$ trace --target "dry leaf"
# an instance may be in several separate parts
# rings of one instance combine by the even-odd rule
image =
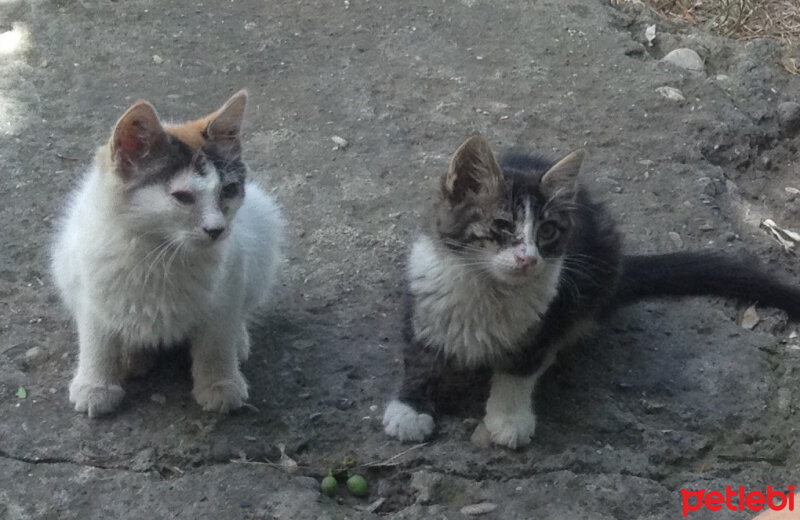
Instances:
[[[654,24],[649,26],[648,26],[645,31],[645,36],[647,40],[649,46],[653,46],[653,41],[655,40],[656,36],[656,25]]]
[[[741,322],[741,327],[751,330],[759,323],[760,319],[757,313],[755,304],[748,307],[744,313]]]
[[[800,241],[800,235],[796,232],[783,228],[778,227],[774,221],[770,219],[767,219],[762,222],[762,226],[766,228],[770,233],[784,248],[786,252],[793,253],[795,247]]]
[[[785,70],[791,74],[796,75],[800,74],[800,62],[797,58],[793,57],[786,53],[781,59],[781,63]]]

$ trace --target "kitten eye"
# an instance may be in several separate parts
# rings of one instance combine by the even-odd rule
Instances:
[[[221,193],[224,198],[233,198],[239,195],[239,183],[231,183],[224,186]]]
[[[504,219],[495,219],[492,225],[500,231],[509,233],[513,233],[515,229],[514,223],[508,220]]]
[[[175,191],[170,194],[179,202],[186,205],[195,203],[195,197],[191,192],[187,191],[179,190],[181,191]]]
[[[556,225],[550,222],[544,222],[538,227],[537,232],[537,238],[540,242],[545,243],[551,242],[558,238],[560,231]]]

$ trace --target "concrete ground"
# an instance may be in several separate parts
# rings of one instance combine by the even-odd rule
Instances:
[[[780,67],[781,47],[770,40],[737,43],[666,24],[636,5],[620,10],[596,0],[327,1],[271,2],[252,0],[209,2],[126,0],[1,0],[0,5],[0,482],[0,519],[156,518],[462,518],[461,507],[487,501],[497,506],[483,518],[681,519],[681,489],[784,488],[800,475],[798,448],[800,343],[781,312],[758,308],[762,320],[751,332],[738,324],[748,303],[705,299],[643,303],[621,311],[585,342],[562,355],[535,394],[539,426],[532,447],[518,452],[475,446],[468,440],[481,411],[481,381],[426,446],[403,445],[383,435],[380,415],[400,376],[402,270],[408,242],[421,225],[449,156],[468,134],[483,131],[497,148],[531,148],[561,154],[582,145],[590,151],[582,178],[619,220],[631,252],[714,248],[757,257],[769,270],[789,280],[800,280],[799,264],[758,225],[766,217],[786,228],[800,230],[798,178],[798,138],[776,116],[779,103],[800,100],[800,81]],[[254,349],[243,370],[251,384],[251,407],[226,417],[203,413],[192,400],[185,352],[166,353],[155,373],[130,384],[122,410],[110,417],[94,421],[71,410],[66,391],[77,356],[76,330],[56,295],[48,268],[48,246],[63,203],[118,116],[138,97],[152,101],[162,115],[179,121],[206,114],[243,86],[250,90],[244,154],[256,178],[282,203],[291,223],[278,304],[253,327]],[[347,467],[366,476],[371,486],[369,497],[330,499],[316,492],[317,481],[332,467],[341,478]],[[658,61],[677,47],[691,47],[705,59],[705,71],[691,72]],[[701,510],[690,519],[749,518],[750,514]],[[278,445],[299,465],[293,474],[280,465]],[[663,85],[681,90],[684,100],[670,100],[656,91]],[[646,45],[645,28],[657,24],[655,45]],[[344,137],[350,146],[337,150],[331,136]]]

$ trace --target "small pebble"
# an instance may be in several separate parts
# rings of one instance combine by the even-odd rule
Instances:
[[[680,236],[677,232],[671,231],[672,232],[668,232],[668,236],[677,249],[682,249],[684,245],[684,244],[681,237]]]
[[[746,329],[753,330],[760,320],[760,318],[757,313],[755,304],[752,304],[749,308],[745,310],[741,322],[741,326]]]
[[[29,349],[25,352],[25,360],[32,361],[41,357],[44,352],[42,348],[37,346],[38,347],[33,347]]]
[[[342,149],[342,150],[348,147],[349,143],[347,140],[340,136],[331,136],[331,139],[336,145],[338,149]]]
[[[496,504],[489,502],[483,502],[481,503],[475,504],[462,507],[460,511],[462,514],[470,516],[476,516],[491,513],[497,508]]]
[[[656,92],[668,99],[675,101],[684,101],[685,98],[681,91],[675,88],[667,86],[664,86],[656,88]]]
[[[687,70],[701,72],[704,70],[704,64],[702,59],[694,50],[686,48],[680,48],[672,51],[662,58],[661,62],[666,62]]]
[[[308,489],[314,491],[318,491],[320,488],[320,484],[315,478],[307,476],[296,476],[293,480],[300,486]]]
[[[160,64],[164,62],[164,59],[158,55],[154,55],[153,54],[152,59],[155,64]]]

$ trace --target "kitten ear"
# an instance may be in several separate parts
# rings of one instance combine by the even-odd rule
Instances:
[[[166,135],[153,106],[147,102],[139,100],[135,103],[120,117],[113,130],[110,145],[111,156],[118,169],[119,173],[126,177],[133,175],[142,161],[150,156],[152,150]]]
[[[443,193],[449,198],[456,200],[461,200],[469,193],[477,194],[483,192],[491,194],[499,194],[503,179],[503,175],[487,140],[482,135],[475,135],[466,140],[457,150],[451,160],[448,170],[443,179],[442,186]]]
[[[206,129],[206,133],[209,140],[213,141],[224,148],[229,152],[239,153],[240,147],[240,140],[241,128],[247,100],[247,92],[243,89],[235,94],[212,116]]]
[[[557,196],[563,196],[574,197],[577,192],[578,184],[578,176],[585,153],[581,148],[572,152],[552,166],[542,177],[540,184],[543,192],[552,197]]]

